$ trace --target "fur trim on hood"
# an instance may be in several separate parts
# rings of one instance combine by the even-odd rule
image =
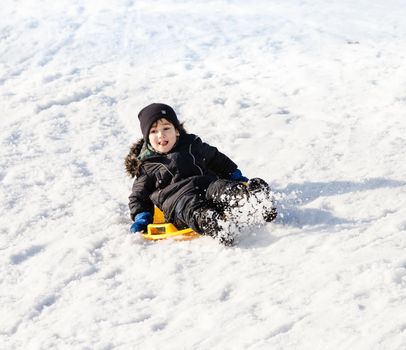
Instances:
[[[138,159],[138,157],[140,153],[144,143],[144,140],[141,138],[140,140],[132,145],[128,154],[125,159],[125,162],[124,162],[127,175],[133,178],[139,175],[139,168],[142,162]]]

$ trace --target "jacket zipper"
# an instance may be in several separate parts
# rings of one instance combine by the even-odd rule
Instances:
[[[190,144],[189,148],[189,152],[192,157],[193,161],[193,163],[200,171],[201,175],[205,175],[204,174],[200,166],[197,165],[196,162],[194,155],[193,155],[191,150],[192,146],[192,144]]]

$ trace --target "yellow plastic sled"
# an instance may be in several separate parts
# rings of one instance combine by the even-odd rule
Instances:
[[[176,240],[189,240],[197,238],[201,235],[195,232],[190,228],[179,230],[171,223],[166,223],[164,217],[163,212],[155,206],[153,219],[153,223],[148,225],[147,232],[142,234],[145,239],[150,240],[160,240],[175,237]]]

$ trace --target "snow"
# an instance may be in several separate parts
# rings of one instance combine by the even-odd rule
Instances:
[[[0,12],[0,251],[0,349],[406,349],[406,164],[405,160],[406,138],[406,41],[405,2],[400,0],[315,0],[257,1],[229,0],[138,0],[59,1],[3,0]],[[124,173],[123,160],[131,144],[141,136],[136,113],[150,102],[165,102],[173,106],[189,132],[196,133],[234,159],[247,177],[262,176],[274,188],[280,214],[276,222],[246,233],[236,247],[224,247],[208,237],[186,242],[163,241],[155,244],[129,233],[130,222],[127,201],[132,182]]]

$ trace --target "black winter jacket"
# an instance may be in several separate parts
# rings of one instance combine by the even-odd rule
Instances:
[[[229,179],[231,174],[237,169],[237,165],[215,147],[202,142],[198,136],[191,134],[181,134],[175,147],[167,154],[161,154],[149,151],[142,140],[132,146],[130,152],[127,156],[125,162],[127,172],[132,178],[136,176],[129,199],[129,207],[132,220],[140,212],[148,211],[153,213],[154,204],[163,211],[167,221],[173,222],[174,209],[179,198],[186,192],[204,193],[210,183],[219,178]]]

